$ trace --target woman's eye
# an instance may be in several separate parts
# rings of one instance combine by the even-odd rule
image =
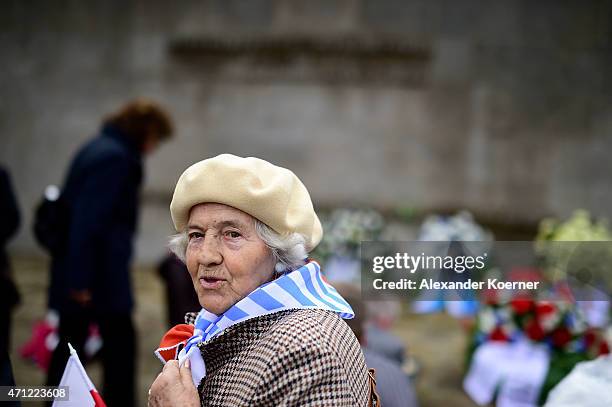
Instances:
[[[203,234],[199,232],[193,232],[189,233],[188,237],[190,241],[195,239],[203,237]]]
[[[226,236],[233,239],[236,239],[242,236],[241,235],[239,232],[235,231],[228,231],[227,233],[226,231]]]

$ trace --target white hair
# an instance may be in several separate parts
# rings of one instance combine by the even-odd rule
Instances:
[[[387,319],[394,322],[398,319],[401,314],[401,305],[399,301],[395,300],[382,300],[378,301],[368,301],[366,304],[368,320],[373,321],[377,321],[383,319]]]
[[[280,272],[296,269],[304,265],[308,255],[305,245],[306,239],[300,233],[293,233],[286,235],[281,235],[259,220],[255,219],[255,229],[257,234],[270,249],[275,259],[276,263],[275,271]],[[186,231],[170,236],[168,247],[179,259],[185,262],[186,252],[189,238],[188,233]]]

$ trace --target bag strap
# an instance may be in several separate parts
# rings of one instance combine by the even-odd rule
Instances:
[[[381,407],[381,403],[380,398],[376,388],[376,370],[371,367],[368,371],[369,390],[368,401],[368,407]]]

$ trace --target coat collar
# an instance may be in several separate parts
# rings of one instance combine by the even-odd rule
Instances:
[[[131,154],[139,159],[141,158],[142,154],[141,150],[134,140],[133,140],[125,133],[115,126],[111,124],[104,124],[101,130],[101,136],[110,138],[116,141],[129,151]]]

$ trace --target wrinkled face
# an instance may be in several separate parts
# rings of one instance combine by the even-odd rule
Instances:
[[[259,286],[271,280],[273,276],[275,262],[271,251],[256,233],[254,218],[239,210],[229,206],[213,203],[195,205],[191,210],[187,228],[189,238],[186,253],[186,263],[201,305],[208,311],[218,315],[224,312]]]

